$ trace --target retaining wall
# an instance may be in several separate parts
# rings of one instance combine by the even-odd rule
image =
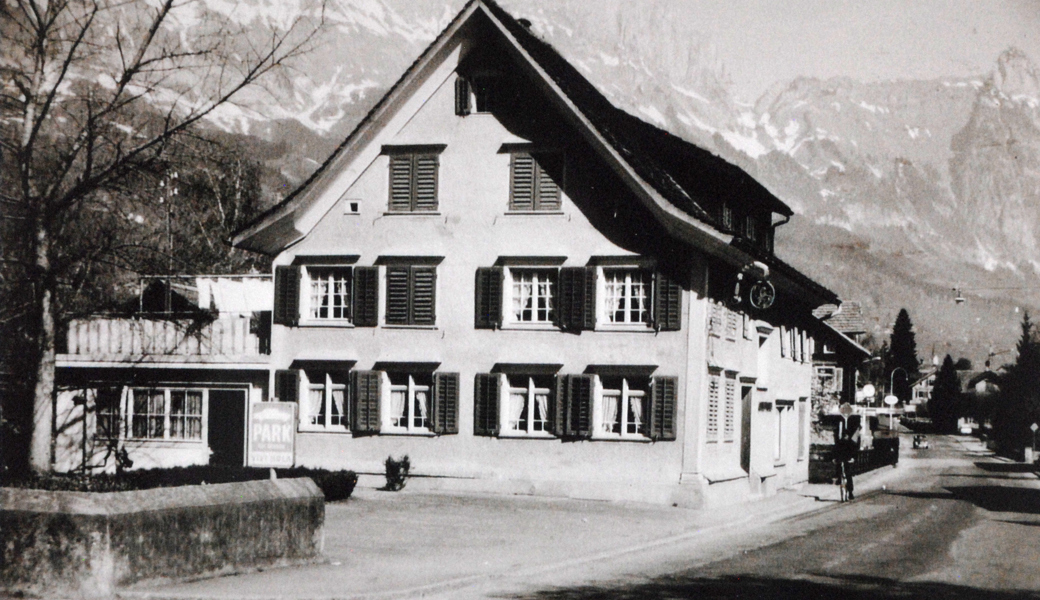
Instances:
[[[116,589],[147,580],[175,579],[230,573],[261,567],[285,565],[311,560],[319,556],[323,546],[324,496],[310,478],[164,488],[116,493],[55,492],[7,488],[0,489],[0,529],[3,533],[2,560],[0,564],[0,590],[33,594],[90,597],[111,595]]]

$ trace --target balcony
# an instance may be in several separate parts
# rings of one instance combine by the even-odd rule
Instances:
[[[223,314],[214,318],[199,317],[189,318],[156,318],[143,315],[130,317],[93,317],[74,320],[69,324],[66,353],[58,356],[59,363],[99,362],[104,363],[146,363],[189,364],[264,363],[270,351],[270,313],[264,312],[243,315]]]

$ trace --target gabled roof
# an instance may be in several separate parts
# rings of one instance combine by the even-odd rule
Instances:
[[[334,166],[346,160],[351,148],[366,143],[377,123],[407,86],[431,63],[452,37],[475,15],[485,15],[527,66],[543,79],[558,104],[635,192],[670,233],[732,263],[743,265],[754,259],[763,261],[785,278],[825,302],[837,302],[837,296],[772,255],[733,242],[734,238],[723,231],[709,207],[712,203],[729,200],[735,205],[753,205],[788,217],[793,211],[742,169],[709,152],[618,109],[553,48],[491,0],[471,0],[324,163],[295,192],[234,234],[234,245],[265,252],[279,251],[304,235],[285,220],[295,212],[316,201]]]
[[[820,306],[813,311],[814,316],[828,324],[835,329],[843,333],[849,334],[866,333],[866,327],[861,304],[855,301],[846,301],[841,303],[840,307],[834,304],[828,304]]]
[[[834,328],[827,322],[821,320],[821,324],[826,332],[831,334],[832,339],[836,340],[840,344],[845,345],[855,353],[860,355],[864,359],[870,357],[871,352],[857,342],[840,331]]]

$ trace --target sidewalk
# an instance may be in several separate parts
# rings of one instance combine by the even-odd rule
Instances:
[[[321,599],[340,598],[404,598],[464,591],[492,582],[507,583],[512,578],[531,580],[565,570],[581,572],[594,565],[601,572],[606,564],[622,565],[638,554],[677,552],[695,542],[707,545],[713,538],[838,505],[836,485],[806,485],[759,501],[711,510],[694,510],[654,505],[518,496],[462,495],[378,491],[358,488],[350,501],[326,504],[325,561],[318,564],[188,582],[137,588],[118,593],[121,598]],[[867,495],[910,469],[901,467],[882,469],[857,478],[857,496]]]

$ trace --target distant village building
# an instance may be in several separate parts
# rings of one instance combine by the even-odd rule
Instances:
[[[792,215],[791,209],[738,167],[614,107],[569,63],[491,0],[471,0],[330,158],[297,191],[235,236],[235,246],[274,256],[274,279],[264,307],[245,302],[240,316],[220,315],[220,302],[197,281],[186,303],[218,314],[211,321],[129,319],[133,326],[98,318],[74,323],[59,368],[63,382],[62,465],[75,467],[77,433],[90,445],[127,450],[135,467],[242,460],[245,400],[297,403],[296,464],[304,466],[357,470],[366,484],[381,484],[386,457],[410,456],[413,487],[652,501],[699,507],[760,497],[808,479],[810,398],[819,338],[834,343],[839,364],[862,351],[855,338],[812,314],[838,297],[773,255],[774,228]],[[72,425],[81,407],[89,414],[83,430]]]

